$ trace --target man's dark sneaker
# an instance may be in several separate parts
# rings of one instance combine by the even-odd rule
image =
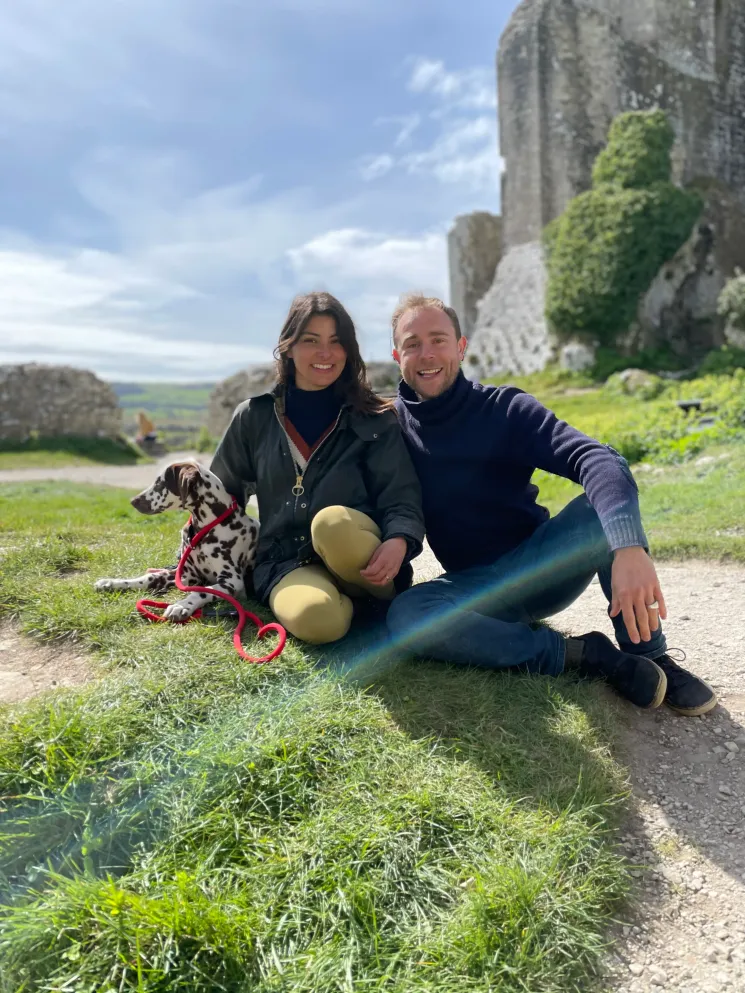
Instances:
[[[567,639],[565,665],[567,669],[574,669],[583,677],[593,679],[604,679],[623,697],[640,708],[651,709],[659,707],[663,701],[667,688],[667,680],[664,672],[656,663],[646,657],[627,654],[618,649],[606,636],[597,631],[579,637]]]
[[[668,688],[663,702],[673,710],[687,716],[699,716],[713,709],[718,701],[714,690],[698,677],[684,669],[668,653],[654,660],[666,675]],[[685,660],[685,653],[681,652],[683,657],[680,661]]]

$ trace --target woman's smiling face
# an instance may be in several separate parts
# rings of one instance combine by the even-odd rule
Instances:
[[[294,363],[295,369],[295,382],[297,387],[304,390],[318,390],[326,388],[337,380],[343,371],[346,361],[346,353],[338,338],[336,323],[332,316],[324,314],[312,316],[297,341],[288,352]]]

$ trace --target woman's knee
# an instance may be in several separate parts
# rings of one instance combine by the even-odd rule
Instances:
[[[362,513],[343,506],[333,506],[320,511],[314,518],[311,525],[311,536],[314,549],[333,573],[351,583],[359,583],[359,571],[366,566],[380,542],[380,532],[374,521]]]
[[[331,547],[344,544],[358,528],[353,521],[349,508],[339,505],[324,508],[315,515],[311,523],[311,536],[314,547]]]
[[[271,606],[274,614],[291,635],[304,642],[312,644],[325,644],[339,640],[347,633],[351,624],[353,609],[352,604],[348,597],[340,593],[337,598],[314,590],[312,596],[304,595],[304,591],[287,589],[275,598]]]

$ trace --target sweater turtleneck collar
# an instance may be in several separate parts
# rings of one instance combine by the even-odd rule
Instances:
[[[430,424],[443,422],[452,419],[463,406],[471,389],[471,383],[460,369],[456,378],[452,385],[439,396],[429,399],[421,399],[411,387],[402,380],[399,385],[399,398],[413,417],[422,424]]]

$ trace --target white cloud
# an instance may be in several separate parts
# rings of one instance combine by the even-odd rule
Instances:
[[[476,67],[458,71],[447,71],[443,62],[418,57],[415,61],[409,80],[409,89],[413,92],[435,94],[452,107],[480,110],[495,108],[497,104],[496,97],[496,79],[493,72],[481,67]]]
[[[398,126],[398,132],[393,146],[397,148],[408,143],[415,132],[419,127],[421,123],[421,114],[415,114],[381,117],[375,121],[375,125],[383,125],[392,124]]]
[[[71,363],[93,368],[99,373],[112,376],[135,375],[152,365],[166,370],[170,374],[205,377],[226,373],[247,362],[267,359],[269,349],[220,340],[219,332],[201,336],[186,336],[184,327],[168,315],[171,307],[185,301],[191,306],[199,295],[188,287],[153,276],[130,261],[110,254],[86,251],[54,254],[40,250],[14,248],[0,250],[0,362],[38,361]]]
[[[486,195],[497,205],[499,196],[499,177],[504,167],[499,151],[496,113],[485,114],[496,107],[496,80],[492,71],[480,66],[461,70],[448,70],[443,61],[411,56],[406,62],[411,66],[406,88],[409,92],[429,98],[434,104],[428,115],[430,136],[427,144],[423,135],[422,114],[416,113],[379,118],[375,124],[395,124],[399,128],[392,150],[402,149],[396,154],[388,152],[368,156],[363,163],[363,176],[368,179],[377,178],[396,169],[402,169],[411,175],[430,176],[439,182],[462,190],[465,196]],[[421,136],[417,147],[413,145],[412,139],[415,134]]]
[[[372,181],[381,177],[390,171],[393,167],[395,163],[393,157],[387,153],[375,156],[370,156],[364,159],[360,167],[360,174],[364,181]]]
[[[11,231],[0,231],[0,362],[38,360],[82,364],[104,375],[135,376],[144,370],[170,377],[210,378],[228,374],[252,361],[267,361],[290,299],[302,287],[286,256],[287,250],[309,240],[342,218],[344,203],[322,208],[304,189],[262,196],[259,177],[229,186],[193,192],[194,179],[177,156],[150,156],[120,149],[117,154],[97,153],[78,171],[78,193],[104,218],[116,250],[97,251],[38,243]]]
[[[332,275],[344,279],[364,279],[372,282],[384,280],[403,284],[440,283],[446,263],[445,237],[438,233],[428,233],[419,238],[390,237],[363,230],[350,228],[330,231],[287,253],[296,270],[311,277]]]
[[[447,245],[444,233],[436,231],[427,232],[418,237],[395,236],[356,228],[342,228],[328,231],[287,253],[295,271],[306,281],[339,295],[355,319],[366,354],[380,356],[388,351],[390,318],[400,294],[408,290],[417,289],[444,297],[447,292]]]
[[[499,173],[504,166],[499,155],[495,126],[491,119],[483,116],[473,119],[462,119],[451,122],[451,126],[440,134],[428,149],[403,156],[402,163],[410,173],[431,173],[444,183],[460,184],[469,188],[496,192]]]

